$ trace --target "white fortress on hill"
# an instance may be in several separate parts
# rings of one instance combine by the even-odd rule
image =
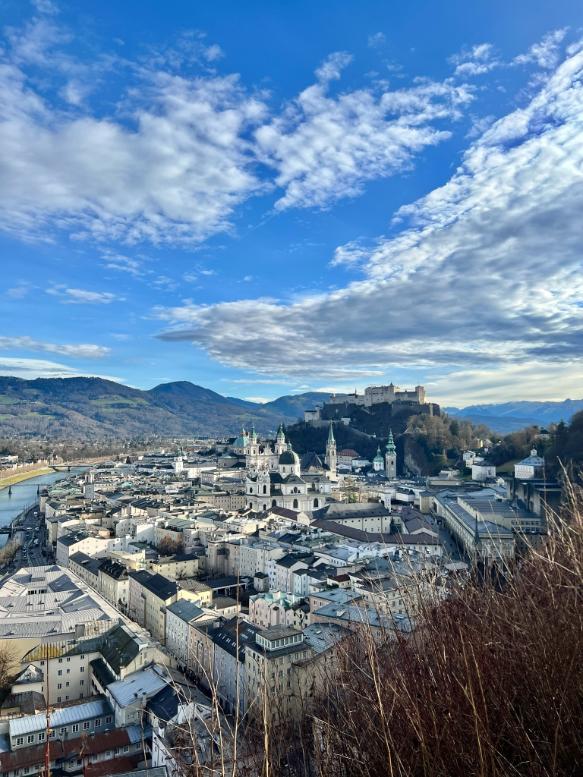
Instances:
[[[407,402],[414,402],[420,404],[425,404],[425,387],[417,385],[413,390],[403,390],[391,383],[392,384],[381,386],[371,386],[366,388],[361,395],[357,392],[346,394],[335,394],[324,404],[343,404],[348,403],[368,407],[382,403]]]
[[[365,407],[370,407],[383,403],[391,403],[410,402],[421,404],[426,404],[425,387],[418,385],[412,390],[403,390],[392,383],[388,385],[367,387],[361,395],[355,389],[354,393],[333,394],[324,404],[324,406],[350,404]],[[316,408],[304,411],[304,421],[313,423],[321,420],[321,407],[317,406]]]

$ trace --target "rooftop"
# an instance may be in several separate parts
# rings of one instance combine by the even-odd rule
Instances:
[[[146,668],[132,673],[123,679],[110,684],[107,689],[108,693],[112,696],[117,704],[121,707],[126,707],[134,703],[137,699],[145,697],[150,698],[156,694],[167,685],[167,680],[162,677],[158,672],[151,668]]]
[[[104,698],[100,697],[90,701],[57,709],[50,713],[50,724],[53,729],[73,723],[113,714],[109,702]],[[37,714],[9,720],[9,737],[22,736],[37,731],[45,730],[47,724],[45,711]]]

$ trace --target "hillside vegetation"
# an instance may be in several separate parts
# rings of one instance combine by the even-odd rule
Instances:
[[[447,413],[452,416],[466,419],[476,424],[484,424],[498,433],[504,435],[528,426],[547,427],[552,424],[562,421],[569,422],[575,413],[583,410],[583,399],[575,400],[568,399],[561,401],[518,401],[494,404],[471,405],[464,408],[448,407],[444,408]]]
[[[303,412],[303,408],[312,406],[315,400],[313,393],[282,398],[266,405],[228,398],[210,390],[185,381],[158,385],[147,392],[100,378],[77,378],[25,380],[11,377],[0,377],[0,437],[21,436],[95,440],[104,438],[121,439],[152,436],[189,436],[201,434],[236,434],[243,425],[255,424],[259,432],[273,432],[281,422],[294,422]]]

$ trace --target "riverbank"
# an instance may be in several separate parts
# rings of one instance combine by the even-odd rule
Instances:
[[[40,476],[54,472],[50,467],[41,467],[41,468],[24,472],[3,478],[0,478],[0,490],[15,484]]]

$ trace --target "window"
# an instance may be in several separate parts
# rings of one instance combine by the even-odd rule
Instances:
[[[57,687],[59,691],[60,690],[62,689],[62,683],[58,683]]]
[[[45,732],[41,732],[38,736],[38,741],[40,742],[44,742],[45,740]]]
[[[106,724],[111,723],[112,721],[112,716],[107,716],[105,720]]]
[[[70,674],[70,670],[68,667],[66,670],[67,675],[68,674]]]
[[[18,737],[16,740],[16,744],[18,745],[22,745],[23,743],[23,739],[22,737]]]
[[[83,673],[84,673],[85,667],[83,666],[80,667],[80,672]]]
[[[84,721],[83,726],[84,729],[87,730],[90,728],[90,721]]]
[[[125,753],[129,752],[129,745],[125,745],[124,747],[124,751]]]
[[[66,727],[61,727],[63,728],[60,728],[59,732],[61,736],[65,736],[67,732],[67,731]]]
[[[35,738],[34,735],[28,735],[27,737],[27,741],[29,744],[33,743]]]
[[[66,687],[69,687],[70,684],[68,680],[66,683]]]
[[[62,662],[62,658],[59,658],[58,661],[59,664],[63,663]]]
[[[82,653],[80,657],[81,659],[82,661],[85,657],[84,653],[83,655]]]
[[[77,733],[79,730],[79,724],[76,724],[76,723],[72,725],[72,731],[73,733]]]
[[[62,676],[62,672],[63,674],[62,670],[58,670],[58,676]]]
[[[82,686],[84,685],[84,681],[82,678],[80,681],[80,685]]]
[[[69,662],[70,662],[71,658],[70,660],[70,657],[67,657],[66,661]]]
[[[100,718],[96,718],[95,721],[95,727],[97,727],[101,726],[101,720]]]
[[[62,701],[62,697],[60,696],[57,697],[57,702],[61,702]]]

